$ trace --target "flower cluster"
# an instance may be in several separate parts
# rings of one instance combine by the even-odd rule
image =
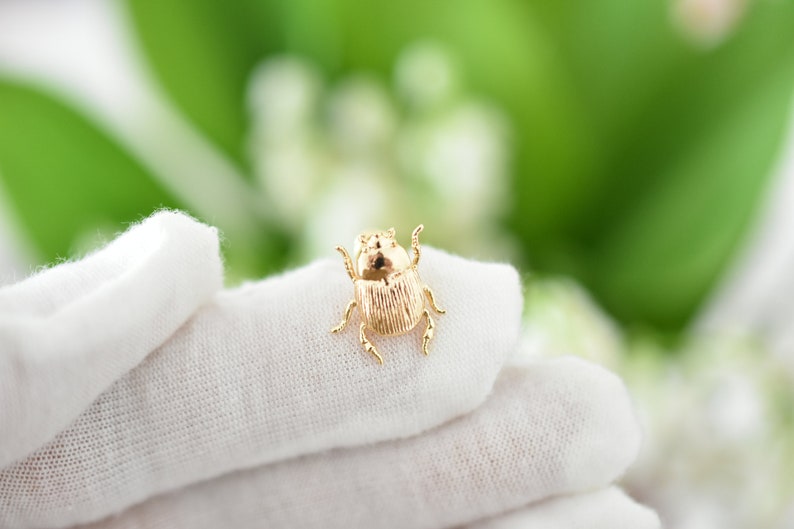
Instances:
[[[524,351],[533,354],[575,354],[602,363],[622,374],[634,399],[646,433],[643,451],[623,482],[633,496],[658,510],[667,526],[682,529],[748,529],[760,527],[782,529],[794,523],[794,398],[794,379],[760,341],[718,336],[692,336],[674,350],[667,350],[652,340],[627,339],[581,288],[570,281],[539,280],[530,285]]]
[[[507,256],[512,245],[498,225],[500,214],[506,210],[509,167],[508,121],[496,107],[466,94],[454,63],[441,48],[429,43],[418,43],[403,51],[396,63],[392,89],[375,77],[363,74],[348,77],[328,88],[320,72],[309,63],[293,57],[271,58],[256,70],[250,83],[249,102],[253,123],[249,146],[257,179],[271,215],[298,243],[299,261],[329,253],[329,241],[347,242],[364,227],[385,228],[395,223],[399,233],[408,233],[419,222],[433,227],[427,234],[431,243],[434,238],[451,250]]]

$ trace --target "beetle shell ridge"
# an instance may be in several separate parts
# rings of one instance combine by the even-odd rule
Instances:
[[[416,268],[412,267],[391,274],[383,280],[371,280],[359,279],[355,281],[355,295],[358,306],[363,315],[363,319],[367,322],[374,331],[382,335],[399,335],[411,331],[418,323],[422,317],[425,309],[423,286]]]

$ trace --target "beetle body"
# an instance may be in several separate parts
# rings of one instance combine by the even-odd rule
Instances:
[[[391,336],[407,333],[417,325],[423,316],[425,305],[424,295],[421,281],[417,270],[412,267],[405,270],[392,273],[383,280],[371,280],[359,279],[354,282],[357,305],[362,317],[374,331],[382,335]]]
[[[356,242],[355,261],[341,245],[336,247],[343,257],[346,270],[354,285],[355,298],[348,303],[342,322],[332,330],[333,334],[341,332],[347,325],[354,309],[357,308],[361,319],[359,338],[362,346],[382,364],[381,356],[366,334],[368,329],[385,336],[391,336],[405,334],[417,326],[424,317],[426,325],[422,343],[422,350],[425,355],[429,354],[429,345],[434,335],[435,324],[426,305],[426,298],[434,310],[440,314],[446,312],[436,305],[432,290],[422,282],[418,272],[418,265],[421,254],[418,236],[423,228],[420,224],[412,234],[413,259],[396,241],[394,228],[385,232],[361,233]]]

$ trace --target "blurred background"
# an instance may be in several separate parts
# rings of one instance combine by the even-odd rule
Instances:
[[[634,497],[656,508],[669,528],[794,528],[794,43],[794,0],[673,0],[573,2],[522,0],[395,2],[276,0],[0,0],[0,286],[23,278],[36,268],[86,253],[158,208],[181,208],[222,230],[228,285],[331,255],[335,243],[350,244],[361,228],[395,226],[404,241],[416,223],[425,223],[424,242],[475,258],[512,261],[523,273],[527,289],[526,328],[521,350],[526,355],[578,354],[617,370],[629,384],[648,435],[643,454],[622,483]]]

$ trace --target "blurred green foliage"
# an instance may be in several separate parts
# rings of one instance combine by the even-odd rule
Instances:
[[[122,229],[123,224],[141,219],[158,207],[180,207],[180,202],[166,191],[140,163],[105,133],[76,111],[45,92],[0,78],[0,175],[4,189],[12,199],[20,222],[34,247],[46,262],[69,256],[75,249],[76,237],[84,236],[93,230]]]
[[[127,0],[127,10],[140,46],[160,84],[182,112],[248,175],[245,139],[249,126],[245,102],[246,85],[253,67],[269,55],[286,52],[310,58],[331,80],[362,70],[390,79],[396,56],[410,43],[430,38],[448,47],[471,88],[501,105],[512,121],[516,156],[512,185],[514,201],[504,215],[504,226],[518,238],[525,262],[538,272],[570,274],[582,281],[615,316],[626,324],[676,331],[684,327],[736,251],[756,211],[785,132],[794,85],[794,1],[751,1],[745,17],[723,43],[709,49],[689,43],[671,21],[669,1],[629,2],[613,0],[574,2],[500,0],[374,3],[357,0],[312,1],[304,0]],[[26,95],[27,106],[15,102],[30,92],[6,83],[0,89],[0,169],[22,217],[47,257],[62,253],[67,239],[96,211],[112,220],[126,219],[159,204],[175,204],[132,159],[71,111],[43,96]],[[74,187],[81,188],[80,216],[70,215],[62,196],[75,196]],[[50,177],[48,191],[24,182],[34,168],[40,182]],[[56,144],[61,136],[74,142],[70,149]],[[282,255],[263,256],[267,262],[283,262]],[[24,122],[24,134],[10,133]]]

